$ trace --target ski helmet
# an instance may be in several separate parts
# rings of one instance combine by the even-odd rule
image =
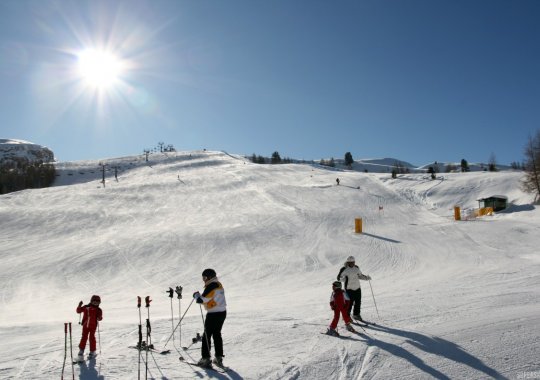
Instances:
[[[349,256],[346,261],[348,263],[355,262],[355,260],[354,256]]]
[[[211,279],[217,276],[215,270],[208,268],[203,271],[202,274],[203,277],[208,277],[206,278]]]
[[[332,286],[338,289],[341,289],[342,285],[340,281],[334,281],[332,285],[334,285]]]
[[[93,295],[91,298],[91,302],[97,301],[97,302],[101,303],[101,300],[99,295]]]

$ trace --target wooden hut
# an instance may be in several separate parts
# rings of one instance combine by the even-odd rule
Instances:
[[[508,199],[506,196],[500,195],[495,195],[485,198],[478,199],[480,209],[487,208],[491,208],[495,212],[503,210],[507,208]]]

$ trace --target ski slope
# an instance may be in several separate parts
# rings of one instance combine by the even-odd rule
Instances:
[[[152,342],[162,349],[171,334],[171,300],[164,291],[179,284],[185,288],[180,312],[186,312],[193,292],[202,289],[201,271],[214,267],[227,292],[228,314],[223,330],[225,362],[232,369],[224,375],[179,362],[178,351],[192,362],[200,358],[200,342],[183,351],[202,328],[201,309],[194,303],[187,312],[181,329],[167,345],[173,354],[149,356],[150,379],[490,379],[540,378],[540,212],[530,204],[533,197],[518,188],[522,173],[509,171],[441,174],[434,182],[422,174],[408,174],[392,180],[389,174],[329,170],[305,164],[259,165],[223,152],[197,151],[153,155],[147,163],[142,156],[94,161],[60,163],[57,186],[38,190],[27,190],[0,196],[0,291],[2,306],[0,317],[0,379],[48,379],[60,377],[64,355],[64,322],[72,322],[74,354],[81,333],[75,308],[80,300],[87,302],[92,294],[100,294],[105,318],[100,325],[101,354],[96,362],[75,367],[75,379],[138,379],[138,352],[127,347],[137,342],[139,318],[136,296],[151,296]],[[328,304],[333,280],[348,255],[354,255],[362,272],[371,275],[376,310],[369,283],[363,282],[362,316],[378,324],[352,335],[339,326],[344,338],[322,335],[332,317]],[[466,209],[478,207],[478,198],[496,194],[507,195],[511,206],[504,212],[468,221],[453,221],[454,204]],[[363,234],[354,234],[354,218],[363,218]],[[105,186],[101,184],[100,162],[109,165]],[[173,299],[174,319],[178,320],[178,301]],[[117,182],[110,168],[119,167]],[[71,365],[67,365],[66,376],[71,379]]]

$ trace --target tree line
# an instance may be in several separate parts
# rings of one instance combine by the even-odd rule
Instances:
[[[48,187],[54,182],[56,173],[55,167],[52,163],[18,161],[8,161],[0,163],[0,194],[4,194],[31,188],[39,188]]]

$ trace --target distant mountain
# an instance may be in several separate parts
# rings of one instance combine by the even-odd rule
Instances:
[[[0,139],[0,194],[4,194],[31,188],[37,188],[48,187],[55,180],[54,156],[53,152],[49,149],[43,146],[22,140]]]
[[[408,162],[394,158],[369,158],[367,159],[355,159],[353,164],[350,167],[346,165],[344,159],[333,159],[335,169],[340,170],[349,170],[374,173],[391,173],[395,168],[399,168],[398,172],[421,173],[427,172],[430,167],[434,168],[436,172],[442,173],[456,171],[461,172],[461,162],[440,162],[436,161],[422,166],[416,166]],[[489,165],[484,163],[469,163],[469,171],[487,171]],[[509,165],[496,165],[497,170],[513,170]],[[323,161],[327,163],[332,159],[326,159],[319,161],[312,161],[316,164],[320,164]],[[294,163],[298,162],[293,160]]]
[[[49,148],[36,144],[22,140],[6,139],[0,139],[0,164],[11,163],[18,165],[25,163],[33,163],[37,162],[46,163],[50,163],[54,162],[54,153]]]

